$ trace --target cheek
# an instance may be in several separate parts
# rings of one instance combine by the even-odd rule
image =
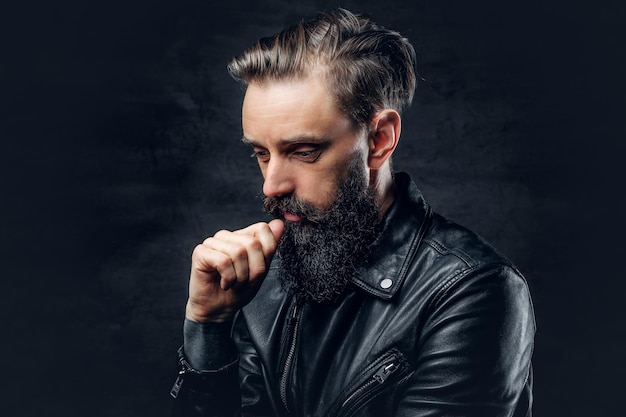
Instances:
[[[301,201],[312,205],[316,208],[322,210],[326,209],[333,201],[335,194],[335,179],[331,168],[322,169],[314,164],[308,165],[303,164],[293,168],[290,177],[293,184],[292,196]]]
[[[294,179],[296,181],[295,196],[312,204],[321,209],[327,209],[335,201],[339,185],[346,179],[349,174],[351,167],[356,159],[360,160],[362,166],[366,167],[368,154],[367,141],[365,140],[356,143],[352,140],[346,141],[346,145],[340,148],[334,149],[331,153],[326,155],[327,158],[314,164],[300,166],[295,174]],[[365,181],[367,174],[364,169],[363,174]]]
[[[323,210],[328,209],[336,199],[339,185],[344,180],[348,173],[350,162],[352,158],[347,161],[342,160],[330,165],[326,167],[306,172],[298,176],[296,188],[296,197],[304,200]]]
[[[314,205],[316,207],[320,209],[327,209],[335,199],[337,190],[336,179],[327,172],[325,175],[312,175],[306,179],[301,177],[298,182],[296,188],[296,197]]]

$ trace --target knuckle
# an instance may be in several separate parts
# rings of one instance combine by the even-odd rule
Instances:
[[[204,250],[204,248],[202,244],[199,244],[195,246],[192,252],[192,258],[197,258],[201,256],[201,254]]]
[[[263,249],[263,254],[266,259],[268,261],[272,259],[277,249],[277,245],[273,243],[271,244],[267,244]]]
[[[246,236],[241,238],[241,244],[248,250],[257,251],[262,247],[261,243],[258,238],[250,236]]]
[[[232,251],[232,255],[234,259],[242,259],[247,258],[247,251],[245,246],[238,244],[234,245],[233,246]]]
[[[267,251],[271,253],[275,252],[278,246],[278,243],[273,239],[269,241],[266,247]]]
[[[230,231],[222,229],[215,233],[214,238],[221,239],[225,238],[225,237],[231,233]]]
[[[251,267],[250,272],[250,276],[253,277],[264,276],[267,270],[266,266],[263,264],[261,265],[257,265],[253,267]]]
[[[215,261],[215,265],[216,269],[222,273],[229,269],[231,266],[232,268],[232,263],[231,259],[226,256],[218,256],[216,260]]]

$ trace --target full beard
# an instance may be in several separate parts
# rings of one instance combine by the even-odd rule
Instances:
[[[375,192],[368,185],[363,175],[362,162],[355,157],[346,178],[339,183],[336,197],[330,208],[323,210],[292,196],[265,198],[264,209],[275,217],[282,217],[284,212],[295,213],[303,219],[298,222],[285,222],[285,231],[278,245],[277,253],[281,261],[281,267],[278,277],[283,288],[291,295],[303,301],[331,304],[337,302],[347,290],[359,267],[366,263],[370,253],[370,247],[380,233],[380,213]]]

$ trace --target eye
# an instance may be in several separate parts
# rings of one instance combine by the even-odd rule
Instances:
[[[251,155],[251,157],[255,158],[260,162],[266,162],[269,160],[270,156],[269,152],[266,150],[260,149],[256,150],[256,148]]]
[[[298,159],[304,162],[315,162],[319,157],[322,151],[318,148],[310,147],[305,148],[297,149],[291,154]]]

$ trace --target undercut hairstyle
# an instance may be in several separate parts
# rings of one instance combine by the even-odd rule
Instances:
[[[329,12],[323,12],[311,20],[301,22],[270,37],[263,38],[249,48],[241,55],[232,59],[228,67],[230,75],[245,87],[252,83],[262,84],[273,81],[297,81],[313,76],[321,76],[329,89],[335,96],[337,107],[357,126],[367,126],[374,115],[381,110],[388,108],[401,112],[411,103],[417,82],[416,57],[415,50],[408,40],[395,31],[379,26],[368,18],[340,8]]]

